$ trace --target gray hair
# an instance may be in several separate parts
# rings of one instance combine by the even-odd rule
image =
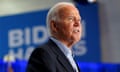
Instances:
[[[58,17],[57,13],[61,6],[67,6],[65,5],[75,6],[73,3],[69,2],[60,2],[56,4],[49,10],[49,11],[47,15],[47,20],[46,21],[48,30],[48,34],[51,36],[50,21],[52,20],[56,21],[58,18]]]

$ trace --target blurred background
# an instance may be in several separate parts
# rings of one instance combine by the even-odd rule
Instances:
[[[120,52],[120,34],[119,30],[120,24],[120,8],[119,10],[120,4],[120,0],[0,0],[0,52],[0,72],[25,72],[25,69],[29,56],[36,46],[40,45],[48,40],[48,36],[46,26],[46,15],[49,9],[50,8],[55,4],[62,1],[69,2],[73,2],[79,10],[82,18],[83,34],[82,39],[79,43],[74,46],[73,50],[75,54],[75,58],[83,72],[120,72],[120,64],[119,66],[120,60],[120,56],[119,58]]]

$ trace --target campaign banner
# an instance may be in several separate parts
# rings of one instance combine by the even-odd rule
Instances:
[[[101,54],[100,39],[100,31],[99,20],[99,16],[98,12],[99,14],[98,10],[99,8],[97,3],[91,3],[93,4],[89,4],[83,5],[78,4],[75,6],[79,9],[81,17],[82,17],[83,33],[82,40],[75,45],[74,49],[76,57],[75,57],[77,61],[90,62],[99,62],[103,59],[101,59]]]
[[[32,12],[24,13],[15,15],[0,17],[0,53],[0,59],[3,59],[5,56],[12,55],[16,58],[14,59],[24,60],[28,60],[29,57],[31,53],[38,45],[42,44],[48,40],[48,34],[46,24],[46,16],[49,9],[45,9],[43,10]],[[80,14],[82,18],[82,23],[83,31],[82,40],[79,42],[74,46],[73,47],[73,51],[75,55],[76,60],[79,61],[88,61],[86,62],[92,61],[96,62],[100,61],[100,49],[99,26],[98,9],[98,5],[96,4],[92,4],[88,5],[76,5],[79,10],[80,10]]]
[[[44,10],[42,10],[34,12],[25,13],[16,15],[1,17],[0,20],[0,52],[1,50],[0,54],[0,58],[4,58],[7,55],[12,55],[17,59],[23,59],[27,60],[31,52],[32,52],[36,45],[38,45],[44,43],[48,38],[46,26],[46,15],[48,11],[48,9]]]

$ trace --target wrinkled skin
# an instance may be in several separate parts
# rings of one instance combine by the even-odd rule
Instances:
[[[63,43],[68,47],[70,47],[80,40],[81,38],[82,31],[81,22],[81,18],[79,12],[76,7],[72,6],[66,6],[59,8],[57,16],[58,14],[58,17],[60,18],[55,21],[51,21],[51,27],[53,31],[53,37],[54,37],[59,40]]]

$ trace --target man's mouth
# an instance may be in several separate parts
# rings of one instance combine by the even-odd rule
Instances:
[[[79,33],[79,29],[74,29],[73,32],[77,33],[78,31]]]

